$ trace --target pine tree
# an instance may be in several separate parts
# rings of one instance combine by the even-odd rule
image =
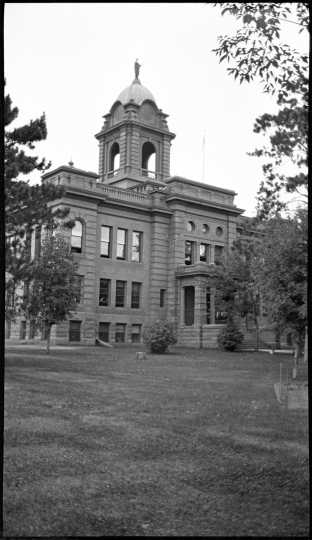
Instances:
[[[5,165],[4,169],[5,193],[6,239],[5,248],[7,278],[7,287],[10,291],[15,290],[17,284],[23,280],[29,263],[30,247],[30,234],[35,227],[44,225],[53,228],[58,217],[64,219],[69,210],[64,208],[55,210],[49,206],[50,202],[62,196],[63,188],[49,184],[35,185],[29,185],[28,181],[20,178],[35,170],[43,172],[49,168],[50,164],[36,156],[30,155],[27,150],[35,150],[35,143],[46,139],[47,133],[45,114],[23,126],[9,129],[10,124],[17,119],[19,112],[18,108],[13,106],[10,96],[6,95],[4,101],[5,147]]]

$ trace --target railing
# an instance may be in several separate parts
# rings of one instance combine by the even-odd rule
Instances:
[[[105,194],[111,199],[119,200],[124,201],[130,201],[143,203],[146,205],[150,205],[151,203],[150,197],[146,194],[137,192],[132,190],[130,191],[118,188],[112,187],[99,183],[98,182],[97,187],[101,192]]]
[[[141,172],[142,176],[151,178],[155,179],[156,177],[157,176],[155,171],[152,171],[145,169],[142,168]]]
[[[111,178],[115,176],[119,173],[121,169],[119,168],[108,172],[107,175],[108,178]]]
[[[135,191],[131,190],[131,191],[111,186],[105,184],[94,180],[73,175],[71,175],[71,178],[64,176],[60,177],[60,184],[66,186],[90,191],[99,192],[106,195],[109,199],[116,200],[137,202],[145,204],[145,206],[151,206],[151,200],[149,195]]]
[[[104,178],[112,178],[120,174],[120,173],[125,174],[138,174],[141,176],[153,179],[157,179],[159,180],[163,179],[166,175],[165,175],[159,171],[154,171],[146,169],[139,167],[135,167],[128,165],[124,166],[114,170],[109,171],[105,173],[104,174]]]

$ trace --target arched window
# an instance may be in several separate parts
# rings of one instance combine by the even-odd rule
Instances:
[[[156,151],[154,145],[150,142],[148,141],[143,144],[142,149],[142,160],[141,165],[142,169],[142,173],[144,176],[148,176],[154,178],[155,178],[156,162]]]
[[[83,229],[82,224],[80,221],[76,220],[74,225],[71,231],[71,250],[72,252],[81,253],[82,249],[82,235]]]
[[[188,221],[186,226],[187,232],[194,232],[195,230],[195,226],[194,222],[190,221]]]
[[[114,142],[110,150],[109,169],[111,171],[116,171],[119,169],[120,165],[120,150],[118,142]]]

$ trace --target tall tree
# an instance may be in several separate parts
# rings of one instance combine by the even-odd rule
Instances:
[[[234,242],[230,252],[221,264],[217,264],[214,268],[214,275],[216,290],[216,300],[221,307],[228,313],[228,319],[236,321],[241,318],[245,318],[247,326],[247,320],[251,318],[254,326],[256,330],[257,342],[259,341],[260,299],[260,291],[254,270],[258,263],[258,247],[261,242],[261,235],[255,232],[251,237],[243,231],[241,237]]]
[[[281,23],[297,24],[298,32],[309,31],[309,12],[308,3],[270,3],[213,3],[215,7],[221,8],[222,14],[230,14],[240,21],[241,25],[234,36],[219,36],[218,46],[214,51],[221,61],[227,60],[230,64],[226,71],[241,83],[260,79],[264,90],[276,96],[278,110],[276,114],[265,114],[256,119],[253,132],[266,134],[269,139],[267,146],[253,151],[251,155],[265,158],[266,162],[263,166],[264,179],[260,186],[258,194],[258,213],[260,217],[271,217],[285,207],[285,203],[281,201],[280,194],[284,191],[296,194],[304,204],[307,199],[307,143],[308,121],[308,55],[300,53],[288,45],[280,41]]]
[[[65,217],[69,210],[64,208],[55,210],[48,204],[53,200],[62,196],[63,189],[50,184],[30,185],[28,181],[22,180],[20,176],[24,176],[35,170],[43,172],[51,165],[46,160],[29,154],[29,150],[35,150],[35,143],[46,139],[47,135],[46,119],[44,114],[39,118],[31,121],[27,124],[20,127],[10,128],[11,123],[16,120],[19,112],[18,108],[13,106],[10,96],[6,94],[4,102],[5,148],[5,165],[4,169],[5,191],[6,239],[5,249],[6,267],[8,274],[7,286],[10,290],[14,290],[16,286],[23,278],[29,262],[30,235],[35,226],[47,225],[53,228],[56,219]]]
[[[255,269],[255,278],[259,284],[268,314],[269,320],[281,330],[288,330],[292,335],[296,351],[296,358],[302,354],[307,322],[307,246],[308,242],[307,229],[307,214],[306,210],[301,210],[291,219],[284,219],[278,218],[266,222],[264,240],[259,247],[259,263]]]
[[[76,307],[79,294],[77,290],[77,283],[75,276],[77,265],[74,261],[68,240],[61,234],[57,233],[56,235],[50,234],[43,240],[41,252],[40,256],[33,261],[29,267],[29,290],[23,306],[27,317],[38,327],[44,327],[46,331],[47,345],[47,353],[49,353],[50,347],[50,343],[51,329],[54,324],[64,321],[70,313]]]

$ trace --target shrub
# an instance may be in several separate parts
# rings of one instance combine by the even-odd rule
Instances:
[[[242,333],[237,326],[233,320],[229,320],[224,328],[223,328],[218,336],[218,342],[219,348],[224,349],[222,350],[232,351],[236,350],[237,346],[243,341],[244,337]]]
[[[145,327],[143,334],[143,340],[145,344],[149,347],[152,353],[164,353],[167,349],[170,344],[176,343],[176,338],[174,333],[173,326],[167,321],[158,320],[153,323]]]

